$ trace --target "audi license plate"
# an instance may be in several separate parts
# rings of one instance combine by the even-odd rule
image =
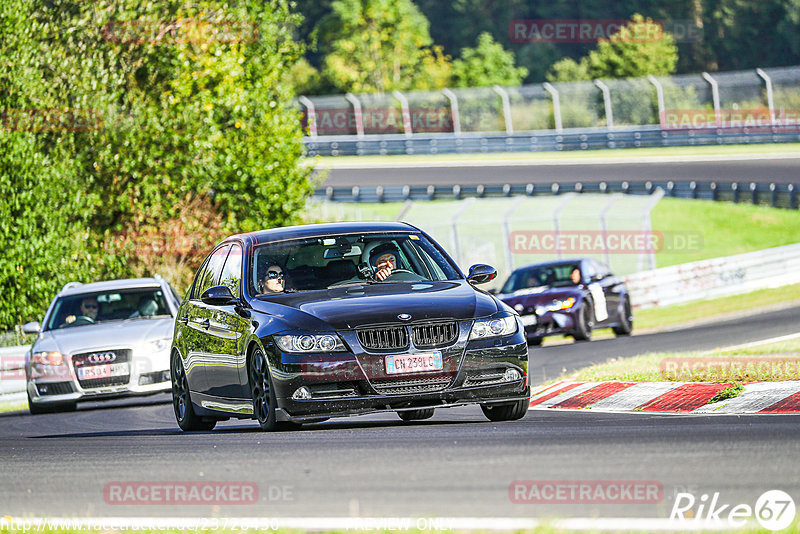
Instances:
[[[439,350],[435,352],[397,355],[390,355],[385,358],[387,374],[397,374],[430,371],[442,370],[442,354]]]
[[[77,368],[77,377],[82,380],[88,380],[122,376],[129,374],[128,362],[116,363],[99,365]]]
[[[537,316],[535,315],[522,315],[521,318],[522,324],[525,326],[529,326],[537,324]]]

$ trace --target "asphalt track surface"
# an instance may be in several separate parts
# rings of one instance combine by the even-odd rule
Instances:
[[[82,405],[76,413],[31,416],[20,413],[0,414],[0,513],[13,516],[115,516],[272,517],[432,516],[439,517],[668,517],[676,494],[685,490],[697,496],[719,492],[721,503],[754,505],[758,496],[769,489],[781,489],[800,499],[800,418],[790,415],[710,416],[604,413],[531,410],[522,421],[489,423],[476,406],[439,410],[431,420],[406,425],[391,413],[306,425],[301,431],[261,433],[251,421],[228,421],[209,432],[186,434],[177,429],[166,393],[152,397]],[[648,350],[701,349],[796,332],[799,307],[749,319],[625,339],[531,349],[533,376],[558,366],[571,367]],[[509,486],[516,480],[561,480],[654,481],[664,489],[660,502],[645,504],[517,504],[510,499]],[[258,488],[258,501],[248,505],[167,505],[145,502],[123,505],[106,503],[104,491],[108,484],[135,482],[187,482],[220,481],[254,483]]]
[[[453,185],[527,184],[575,183],[618,182],[642,183],[649,181],[715,181],[720,182],[798,184],[800,176],[800,157],[768,158],[762,159],[755,155],[752,159],[697,161],[636,161],[619,163],[597,160],[581,163],[565,163],[551,164],[536,162],[526,164],[518,162],[512,165],[504,166],[493,164],[489,166],[477,162],[451,167],[445,165],[434,168],[423,166],[410,166],[402,163],[390,164],[380,168],[335,168],[328,170],[323,185],[336,187],[355,186],[368,187],[378,185],[388,186]]]

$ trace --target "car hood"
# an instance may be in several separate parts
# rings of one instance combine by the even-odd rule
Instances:
[[[72,354],[107,348],[120,348],[137,346],[147,341],[164,338],[171,338],[173,334],[174,320],[171,316],[157,319],[134,319],[93,324],[46,331],[42,333],[35,343],[34,351],[58,351],[64,354]]]
[[[562,300],[566,298],[572,297],[576,298],[582,294],[582,290],[578,286],[562,287],[545,287],[527,288],[513,293],[497,295],[501,300],[512,307],[519,303],[530,306],[548,304],[555,300]]]
[[[296,328],[312,330],[322,330],[332,327],[336,329],[350,329],[371,324],[398,323],[400,314],[410,314],[410,322],[449,318],[459,320],[488,316],[499,311],[498,303],[491,295],[475,289],[465,281],[444,281],[439,282],[389,283],[347,286],[318,291],[292,293],[256,298],[252,304],[255,309],[280,317],[287,328]]]

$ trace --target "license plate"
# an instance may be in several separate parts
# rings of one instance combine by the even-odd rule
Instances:
[[[522,315],[521,318],[522,323],[524,326],[528,326],[537,324],[537,316],[535,315]]]
[[[122,362],[120,363],[115,363],[84,367],[79,368],[76,370],[78,378],[82,380],[88,380],[106,378],[126,375],[129,371],[128,362]]]
[[[387,374],[397,374],[430,371],[442,370],[442,353],[439,351],[428,353],[424,353],[397,355],[390,355],[385,358]]]

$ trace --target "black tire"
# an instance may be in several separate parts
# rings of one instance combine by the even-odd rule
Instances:
[[[27,393],[28,405],[29,413],[32,415],[36,415],[52,413],[67,412],[75,411],[77,406],[76,402],[49,404],[36,404],[31,401],[30,393]]]
[[[287,429],[288,425],[278,425],[276,411],[276,398],[269,371],[268,363],[262,349],[257,347],[253,352],[250,361],[249,370],[250,388],[253,401],[253,413],[261,429],[265,431],[272,431],[280,428]]]
[[[517,420],[525,416],[527,412],[529,404],[528,398],[508,404],[482,404],[481,407],[484,414],[488,419],[495,422]]]
[[[542,345],[543,340],[544,339],[540,337],[540,338],[527,339],[527,342],[528,346],[538,346]]]
[[[581,306],[576,315],[576,327],[572,334],[573,338],[577,341],[587,341],[591,340],[592,332],[594,324],[594,314],[593,307],[590,301],[586,300]]]
[[[633,316],[630,301],[628,296],[625,296],[621,315],[619,325],[611,328],[616,336],[627,336],[631,334],[633,329]]]
[[[173,410],[179,427],[184,431],[202,431],[212,430],[215,426],[217,421],[213,419],[202,418],[195,413],[192,405],[188,383],[182,361],[179,355],[176,352],[171,359],[171,367]]]
[[[398,416],[404,421],[409,421],[429,419],[434,415],[435,409],[433,408],[429,408],[427,409],[423,409],[403,411],[397,412]]]

